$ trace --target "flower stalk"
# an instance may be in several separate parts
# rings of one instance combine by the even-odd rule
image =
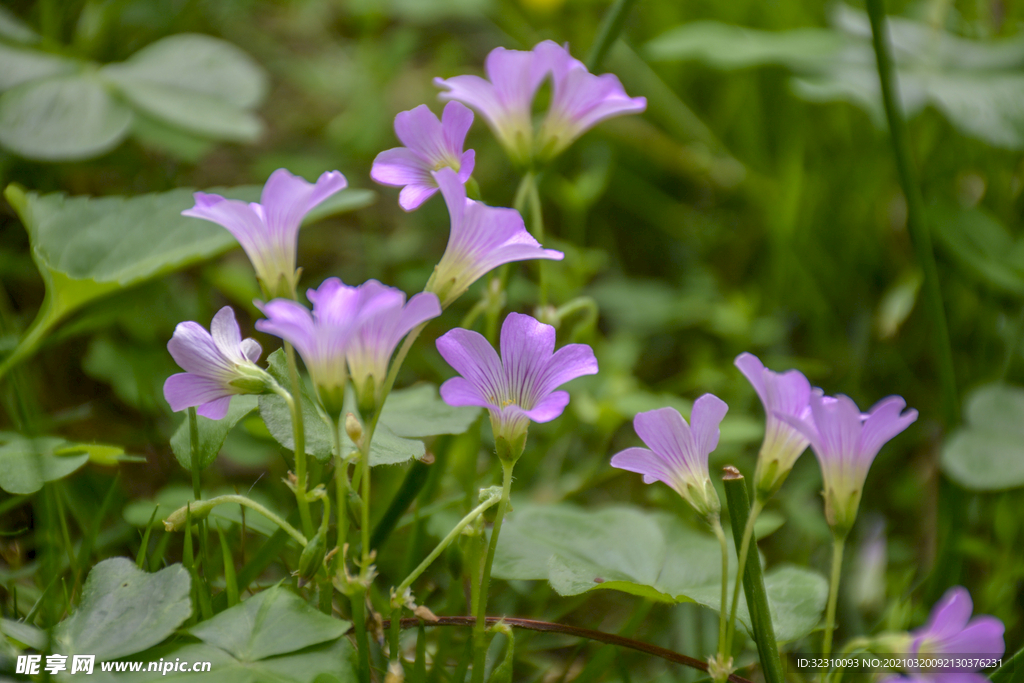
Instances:
[[[294,445],[294,455],[296,482],[295,495],[300,517],[301,525],[306,536],[313,536],[313,527],[307,497],[307,487],[306,456],[304,438],[304,424],[301,405],[301,381],[298,371],[294,348],[289,342],[285,341],[284,346],[291,388],[291,393],[282,389],[275,392],[285,400],[291,413]]]
[[[833,551],[829,590],[822,647],[822,656],[827,658],[831,652],[833,635],[835,624],[835,618],[845,542],[845,537],[837,534],[833,538]],[[827,671],[822,671],[822,682],[827,677]]]
[[[721,682],[728,676],[729,660],[729,642],[727,634],[727,612],[726,608],[728,596],[728,546],[721,523],[719,515],[715,514],[708,520],[716,537],[720,544],[722,558],[721,601],[720,606],[718,653],[715,680]]]
[[[308,541],[304,535],[279,516],[260,504],[244,496],[235,494],[229,494],[189,504],[175,511],[164,520],[165,529],[170,532],[180,531],[185,527],[189,518],[193,521],[200,521],[206,518],[214,508],[222,504],[235,504],[244,506],[254,510],[278,526],[301,545],[305,546]]]
[[[784,683],[784,673],[769,609],[767,595],[759,558],[756,553],[748,555],[745,565],[739,567],[737,572],[742,573],[746,599],[753,634],[766,683]],[[742,535],[750,514],[750,504],[744,476],[734,467],[727,467],[723,476],[723,481],[733,534],[734,542],[738,548],[742,543]]]

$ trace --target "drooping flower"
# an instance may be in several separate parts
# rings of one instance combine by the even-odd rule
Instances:
[[[560,261],[565,255],[557,250],[544,249],[526,229],[521,214],[513,209],[490,207],[476,201],[467,199],[465,189],[451,168],[443,168],[433,174],[445,200],[451,219],[451,233],[446,249],[425,289],[436,293],[443,306],[450,304],[478,279],[491,270],[506,263],[540,258]]]
[[[917,419],[918,413],[913,409],[902,412],[906,405],[902,397],[894,396],[879,401],[866,415],[862,415],[853,400],[846,396],[826,397],[820,389],[813,389],[809,401],[811,416],[801,418],[777,412],[775,416],[798,429],[808,440],[819,461],[823,475],[826,518],[836,537],[845,537],[855,520],[868,470],[882,446],[905,429]]]
[[[634,430],[649,448],[633,447],[614,455],[610,463],[613,467],[642,474],[646,484],[660,481],[670,486],[690,504],[703,517],[712,518],[721,511],[720,500],[711,481],[708,462],[709,454],[717,447],[720,435],[719,426],[728,410],[727,404],[712,394],[705,394],[694,402],[689,425],[675,408],[667,407],[639,413],[634,417]]]
[[[436,295],[430,292],[422,292],[415,295],[406,303],[404,293],[374,280],[370,280],[357,287],[360,299],[364,302],[371,302],[380,298],[383,303],[373,315],[367,317],[351,339],[347,351],[348,369],[358,396],[364,402],[379,399],[378,394],[387,375],[389,361],[399,342],[417,325],[440,315],[441,307]]]
[[[388,287],[369,296],[362,296],[358,288],[345,285],[339,278],[328,278],[316,290],[308,289],[307,296],[313,306],[312,312],[303,305],[288,299],[277,299],[258,305],[267,319],[256,321],[256,328],[262,332],[276,336],[292,344],[302,358],[311,376],[319,398],[328,414],[336,418],[342,409],[346,379],[346,355],[353,339],[362,324],[375,314],[396,304],[401,307],[405,295]]]
[[[534,47],[534,52],[541,63],[547,65],[552,74],[552,98],[550,106],[540,128],[536,149],[537,156],[542,161],[555,157],[585,132],[604,120],[618,116],[641,113],[646,109],[646,97],[628,97],[618,78],[612,74],[595,75],[590,73],[582,62],[572,57],[567,48],[551,41],[545,41]]]
[[[341,173],[334,171],[323,173],[315,183],[310,183],[282,168],[272,173],[263,189],[260,203],[248,203],[201,192],[194,193],[195,207],[182,211],[182,215],[204,219],[222,225],[236,238],[249,258],[268,297],[290,296],[297,282],[296,263],[297,238],[302,221],[308,212],[334,194],[347,186],[347,181]]]
[[[514,161],[523,165],[531,159],[533,147],[533,130],[531,118],[532,103],[537,90],[550,70],[549,66],[541,62],[533,51],[518,51],[497,47],[489,53],[485,62],[486,79],[472,75],[461,75],[446,79],[434,78],[435,84],[446,91],[440,94],[441,99],[458,101],[478,112]]]
[[[506,445],[511,446],[513,460],[519,455],[530,422],[548,422],[560,416],[570,399],[568,392],[555,390],[563,384],[582,375],[595,374],[599,369],[591,347],[584,344],[569,344],[555,352],[555,329],[527,315],[510,312],[503,324],[500,337],[500,357],[481,334],[460,328],[452,329],[436,341],[441,356],[462,376],[447,380],[440,388],[441,398],[451,406],[478,406],[487,408],[496,440],[504,439]]]
[[[431,173],[446,166],[457,172],[459,181],[464,183],[471,177],[475,163],[475,150],[463,151],[465,138],[473,120],[473,113],[459,102],[451,101],[445,106],[441,120],[425,105],[397,114],[394,124],[396,135],[405,146],[384,151],[375,157],[370,176],[378,183],[402,188],[398,202],[404,210],[411,211],[417,208],[439,189]]]
[[[760,500],[767,500],[781,487],[796,461],[809,444],[803,433],[778,417],[777,412],[796,418],[810,418],[809,400],[810,384],[804,375],[796,370],[777,373],[767,369],[756,356],[745,352],[736,358],[734,363],[755,389],[764,407],[766,418],[765,435],[758,457],[755,475],[755,490]]]
[[[198,414],[211,419],[220,420],[227,414],[231,396],[238,394],[261,393],[271,380],[267,373],[255,365],[262,352],[260,345],[250,337],[243,340],[233,310],[226,305],[212,319],[210,332],[195,322],[183,322],[178,324],[167,347],[175,362],[187,372],[171,375],[164,384],[164,395],[174,412],[196,406]]]

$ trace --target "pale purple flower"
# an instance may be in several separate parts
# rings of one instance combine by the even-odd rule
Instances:
[[[514,209],[489,207],[480,202],[467,199],[465,189],[451,168],[443,168],[433,174],[445,200],[451,219],[451,232],[447,247],[425,289],[436,293],[443,306],[450,304],[478,279],[491,270],[506,263],[540,258],[560,261],[565,255],[557,250],[544,249],[526,230],[522,216]]]
[[[327,172],[321,175],[314,185],[282,168],[272,173],[263,189],[260,203],[248,203],[201,192],[194,193],[195,207],[182,211],[182,215],[204,219],[221,225],[233,235],[247,254],[268,297],[290,296],[297,282],[296,263],[297,238],[302,221],[308,212],[334,194],[348,186],[345,177],[337,171]]]
[[[243,340],[233,310],[226,305],[213,318],[210,332],[195,322],[183,322],[178,324],[167,347],[175,362],[187,372],[171,375],[164,384],[164,396],[174,412],[196,406],[198,414],[211,419],[220,420],[228,413],[231,395],[263,392],[270,375],[255,365],[261,354],[261,347],[255,340],[248,338]]]
[[[808,446],[808,440],[800,431],[777,417],[778,413],[801,419],[810,417],[809,397],[811,387],[805,376],[797,370],[776,373],[766,368],[757,357],[749,353],[742,353],[733,362],[754,388],[764,407],[766,416],[765,435],[758,457],[755,475],[755,491],[760,499],[767,500],[781,487],[796,461]]]
[[[435,78],[435,84],[447,91],[440,94],[443,99],[460,101],[480,113],[515,162],[525,164],[535,158],[545,161],[557,155],[581,135],[598,123],[611,117],[642,112],[646,107],[646,98],[629,98],[616,76],[609,74],[598,76],[589,73],[584,65],[570,55],[568,49],[551,41],[543,41],[528,52],[496,48],[488,55],[485,65],[487,79],[466,75],[445,79]],[[534,132],[531,114],[534,96],[542,82],[550,76],[552,80],[552,100],[538,134]]]
[[[311,376],[322,404],[329,414],[336,418],[342,409],[346,379],[346,355],[353,339],[362,324],[374,314],[395,304],[404,304],[404,294],[390,288],[377,292],[371,297],[364,296],[357,287],[347,286],[339,278],[328,278],[316,290],[308,289],[307,296],[313,306],[312,312],[303,305],[288,299],[277,299],[258,305],[267,319],[256,321],[255,327],[262,332],[276,336],[292,344],[302,358]]]
[[[918,413],[914,408],[902,413],[906,405],[904,399],[898,396],[892,396],[880,401],[866,414],[862,414],[852,399],[846,396],[826,397],[820,389],[813,389],[809,400],[811,415],[802,419],[776,411],[777,417],[798,429],[807,438],[819,461],[823,475],[826,519],[836,535],[844,538],[855,520],[868,470],[882,446],[905,429],[917,419]]]
[[[541,161],[555,157],[585,132],[604,120],[618,116],[641,113],[646,109],[646,97],[631,98],[626,93],[619,79],[613,74],[594,75],[589,72],[583,63],[572,57],[567,48],[551,41],[544,41],[536,46],[533,51],[541,62],[549,67],[552,75],[552,98],[550,106],[541,126],[535,152]]]
[[[388,373],[389,361],[399,342],[414,328],[424,322],[440,315],[441,309],[437,296],[429,291],[414,295],[406,304],[405,294],[397,289],[389,287],[375,280],[370,280],[357,287],[362,302],[361,308],[376,300],[382,301],[376,313],[366,318],[351,339],[347,351],[347,360],[350,375],[359,397],[376,398]]]
[[[407,212],[417,208],[439,189],[431,173],[446,166],[457,172],[459,181],[464,183],[471,177],[475,163],[475,150],[463,151],[465,138],[473,120],[473,112],[458,102],[452,101],[445,106],[441,121],[425,104],[398,114],[395,119],[394,128],[397,136],[404,146],[384,151],[375,157],[370,176],[378,183],[402,188],[398,203]]]
[[[584,344],[569,344],[555,352],[555,329],[527,315],[510,312],[503,324],[500,337],[500,357],[482,335],[476,332],[459,328],[451,330],[437,340],[436,344],[441,356],[462,376],[447,380],[440,388],[441,398],[451,406],[480,406],[488,409],[495,437],[502,437],[510,444],[522,443],[530,422],[548,422],[560,416],[570,399],[568,392],[555,390],[562,384],[583,375],[594,374],[599,370],[592,348]]]
[[[484,62],[487,79],[472,75],[461,75],[446,79],[434,78],[435,85],[447,91],[440,94],[441,99],[458,101],[478,112],[483,118],[514,161],[524,164],[531,160],[533,147],[532,104],[537,90],[550,71],[550,66],[540,61],[534,51],[518,51],[498,47],[491,51]]]
[[[969,593],[965,588],[958,586],[949,590],[932,609],[928,622],[925,626],[908,634],[912,639],[906,655],[927,659],[936,658],[940,659],[951,658],[958,669],[957,661],[965,662],[975,658],[984,659],[999,659],[1005,653],[1004,626],[999,619],[986,615],[971,618],[973,604]],[[988,677],[969,671],[956,671],[912,672],[908,677],[896,676],[885,679],[884,683],[987,683]]]
[[[996,617],[985,615],[971,619],[973,605],[969,592],[960,585],[949,590],[935,605],[925,626],[911,633],[913,640],[910,654],[926,657],[932,655],[957,655],[999,658],[1004,654],[1004,624]]]
[[[728,410],[727,403],[710,393],[699,397],[693,404],[690,425],[675,408],[667,407],[639,413],[634,417],[634,430],[649,448],[633,447],[617,453],[610,462],[613,467],[642,474],[645,484],[661,481],[671,487],[704,517],[714,517],[721,511],[720,501],[711,481],[708,462],[709,454],[717,447],[720,436],[719,426]]]

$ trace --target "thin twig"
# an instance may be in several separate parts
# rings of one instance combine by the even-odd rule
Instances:
[[[502,622],[512,627],[542,632],[559,633],[588,639],[635,650],[702,671],[707,672],[708,668],[707,662],[654,645],[615,634],[558,623],[518,618],[487,616],[485,622],[489,625]],[[401,627],[405,629],[418,627],[422,623],[427,626],[473,626],[477,619],[473,616],[442,616],[431,622],[425,622],[418,618],[405,618],[401,620]],[[727,679],[733,683],[753,683],[748,679],[733,674]],[[382,625],[382,629],[387,630],[390,626],[390,620],[385,620]]]

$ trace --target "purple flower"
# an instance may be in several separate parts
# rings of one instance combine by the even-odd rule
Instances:
[[[377,155],[371,170],[371,177],[380,184],[403,188],[399,197],[400,206],[408,212],[416,209],[439,189],[431,173],[446,166],[457,172],[459,181],[465,184],[474,170],[475,152],[471,150],[463,152],[465,138],[473,120],[473,112],[458,102],[453,101],[446,104],[440,122],[425,104],[397,115],[394,124],[396,135],[405,146],[384,151]]]
[[[949,590],[932,609],[928,622],[924,627],[909,634],[911,639],[908,655],[926,658],[933,656],[958,658],[1001,658],[1005,651],[1004,626],[999,619],[987,615],[970,618],[974,607],[969,592],[963,587],[958,586]],[[885,679],[884,683],[987,683],[988,677],[967,671],[924,673],[914,671],[909,677],[896,676]]]
[[[261,347],[254,339],[242,339],[233,310],[225,305],[213,318],[210,332],[193,321],[178,323],[167,348],[176,363],[187,372],[171,375],[164,384],[164,394],[173,411],[177,412],[189,407],[197,407],[198,414],[211,419],[220,420],[227,414],[232,394],[262,393],[270,379],[269,375],[255,365],[261,354]]]
[[[810,417],[809,397],[810,385],[805,376],[797,370],[790,370],[780,374],[767,369],[755,355],[744,353],[735,358],[735,364],[755,389],[764,407],[766,418],[765,437],[759,452],[755,475],[755,489],[759,498],[766,501],[780,488],[798,458],[807,447],[808,441],[803,433],[778,417],[778,413],[801,419]]]
[[[819,461],[823,475],[826,519],[836,535],[843,538],[848,533],[855,519],[868,469],[882,446],[905,429],[917,419],[918,413],[913,408],[904,413],[905,401],[899,396],[889,397],[874,405],[867,415],[862,415],[853,400],[846,396],[825,397],[820,389],[813,389],[809,400],[811,417],[796,417],[779,412],[775,413],[778,418],[798,429],[808,440]]]
[[[442,399],[451,406],[480,406],[488,409],[495,436],[521,449],[530,422],[548,422],[559,416],[569,402],[569,393],[554,390],[569,380],[599,371],[592,348],[584,344],[570,344],[555,352],[555,329],[526,315],[511,312],[503,323],[500,339],[501,359],[483,336],[476,332],[458,328],[451,330],[436,341],[441,356],[462,376],[447,380],[439,389]]]
[[[489,207],[479,202],[467,199],[465,189],[451,168],[443,168],[433,174],[445,200],[451,219],[451,233],[447,247],[425,290],[435,292],[445,307],[461,295],[474,282],[489,271],[506,263],[540,258],[560,260],[565,256],[561,252],[544,248],[527,232],[521,215],[513,209]]]
[[[276,299],[259,306],[266,318],[255,323],[257,330],[279,337],[293,345],[302,358],[311,376],[321,402],[331,417],[337,417],[342,409],[346,379],[346,356],[352,340],[363,323],[376,313],[391,306],[404,303],[404,294],[388,287],[369,296],[356,287],[346,286],[337,278],[328,278],[316,290],[308,289],[307,296],[313,305],[312,313],[299,303],[288,299]]]
[[[694,402],[690,426],[675,408],[667,407],[639,413],[634,417],[634,430],[649,448],[633,447],[614,455],[610,463],[614,467],[642,474],[646,484],[661,481],[670,486],[694,507],[701,516],[712,518],[721,511],[720,501],[710,478],[708,462],[709,454],[717,447],[720,435],[719,426],[728,410],[727,404],[713,394],[705,394]]]
[[[417,325],[440,315],[441,308],[436,295],[429,292],[422,292],[414,296],[406,303],[405,294],[397,289],[389,287],[375,280],[370,280],[357,287],[362,302],[360,309],[378,299],[380,303],[377,312],[367,318],[351,339],[347,351],[348,368],[358,395],[366,400],[379,398],[378,394],[387,375],[389,361],[399,342]]]
[[[969,592],[963,587],[958,586],[949,590],[932,609],[929,620],[924,627],[912,633],[913,641],[910,654],[923,656],[938,655],[956,655],[999,658],[1003,655],[1005,648],[1003,637],[1004,625],[999,619],[987,615],[970,618],[974,607]]]
[[[298,232],[303,219],[308,212],[332,195],[346,187],[348,181],[337,171],[323,173],[314,185],[284,169],[278,169],[269,178],[263,189],[260,203],[249,203],[200,192],[194,193],[195,207],[182,211],[182,215],[205,219],[223,226],[236,238],[248,256],[268,297],[290,296],[297,282],[296,255]]]
[[[614,74],[594,75],[588,72],[584,64],[572,57],[567,48],[550,41],[544,41],[536,46],[533,51],[541,62],[550,68],[552,76],[552,101],[541,127],[536,149],[537,155],[542,161],[555,157],[585,132],[606,119],[623,115],[641,113],[646,109],[646,97],[629,98],[618,78]]]
[[[491,51],[484,62],[487,79],[472,75],[460,75],[448,79],[434,78],[435,85],[446,90],[439,96],[443,99],[458,101],[477,111],[483,118],[514,161],[524,164],[531,159],[533,147],[533,135],[531,112],[534,95],[550,70],[549,66],[538,59],[535,52],[511,50],[499,47]]]
[[[581,135],[599,122],[615,116],[642,112],[646,107],[646,98],[628,98],[617,77],[608,73],[599,77],[589,73],[584,65],[570,55],[567,48],[550,41],[543,41],[527,52],[497,48],[488,55],[485,65],[487,79],[466,75],[445,79],[435,78],[435,84],[446,90],[440,97],[461,102],[480,113],[514,161],[524,165],[535,158],[545,161],[557,155]],[[538,135],[534,132],[531,115],[534,97],[540,85],[549,75],[552,80],[552,100]]]

